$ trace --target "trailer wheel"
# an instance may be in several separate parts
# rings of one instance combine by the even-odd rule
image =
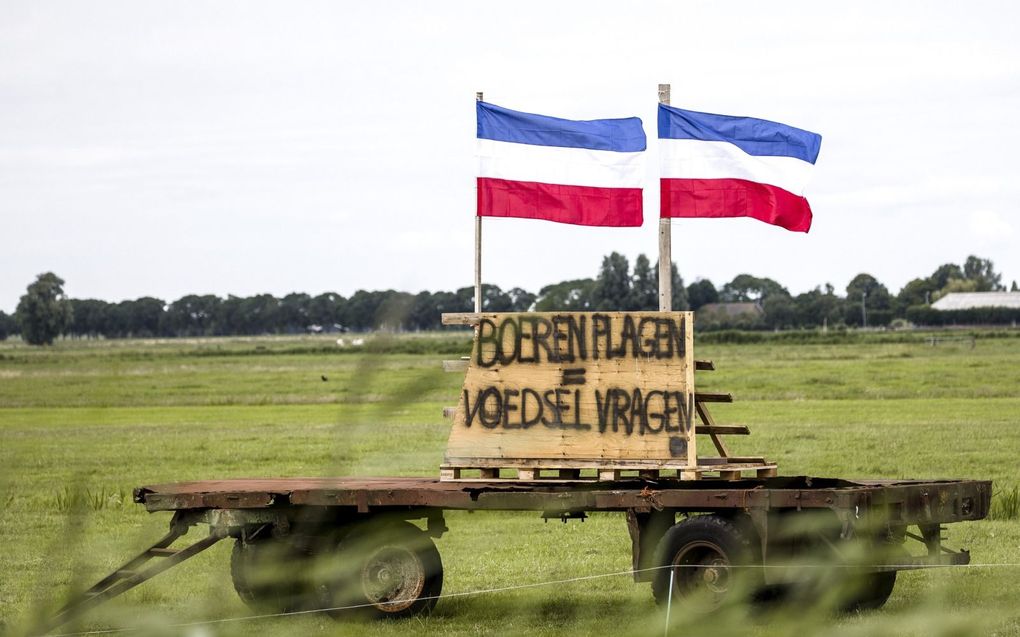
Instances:
[[[749,597],[760,584],[761,574],[758,569],[739,569],[733,567],[753,564],[755,555],[750,538],[732,521],[716,515],[704,515],[689,518],[671,527],[657,546],[655,564],[660,567],[656,572],[652,584],[653,594],[658,605],[665,604],[669,596],[671,576],[674,601],[690,600],[706,609],[713,609],[727,602],[731,602],[745,594]]]
[[[896,571],[887,571],[870,573],[860,576],[860,580],[853,585],[859,592],[842,605],[841,611],[846,613],[863,612],[880,609],[888,600],[894,589],[897,573]]]
[[[348,565],[342,578],[336,580],[331,587],[333,607],[357,607],[349,610],[366,611],[376,617],[406,617],[430,612],[435,606],[443,585],[443,567],[440,555],[433,541],[420,529],[405,521],[391,521],[387,523],[366,523],[354,528],[339,544],[339,558]],[[346,609],[340,608],[339,614],[345,614]]]
[[[245,541],[237,538],[231,556],[231,574],[234,587],[240,598],[250,607],[260,611],[287,612],[322,607],[325,599],[320,591],[316,591],[309,581],[303,563],[307,563],[311,556],[278,539],[268,537]]]
[[[889,599],[894,589],[898,571],[891,571],[873,571],[853,575],[849,584],[850,594],[847,599],[840,607],[840,611],[848,613],[872,611],[881,608]],[[909,553],[900,546],[885,545],[877,553],[886,564],[901,564],[909,560]]]

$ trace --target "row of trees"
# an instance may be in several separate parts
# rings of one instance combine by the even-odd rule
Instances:
[[[49,343],[58,336],[119,338],[128,337],[239,335],[273,333],[296,333],[317,328],[361,331],[375,329],[407,331],[440,329],[443,312],[469,312],[474,306],[473,287],[438,292],[358,291],[348,298],[329,292],[313,296],[297,292],[279,298],[267,293],[248,297],[205,295],[189,295],[172,302],[150,297],[113,303],[92,299],[69,299],[63,294],[64,281],[52,273],[41,274],[20,300],[15,318],[0,312],[0,340],[18,332],[29,343]],[[946,263],[927,277],[913,279],[895,296],[874,277],[863,272],[852,279],[841,296],[830,283],[795,296],[776,281],[743,273],[719,288],[708,279],[699,279],[685,286],[674,263],[672,270],[673,308],[699,310],[712,303],[752,303],[742,312],[706,311],[698,316],[699,328],[777,329],[828,326],[886,325],[896,318],[907,318],[909,308],[924,307],[946,293],[957,291],[983,291],[1004,289],[991,261],[972,256],[961,266]],[[614,252],[604,258],[596,278],[570,280],[546,286],[536,294],[517,287],[506,291],[495,285],[482,286],[484,311],[606,311],[658,309],[658,268],[643,254],[637,257],[632,270],[626,257]]]

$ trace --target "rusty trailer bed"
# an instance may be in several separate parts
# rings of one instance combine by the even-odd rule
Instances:
[[[533,482],[479,481],[446,482],[435,479],[408,477],[364,478],[293,478],[212,480],[144,486],[134,490],[134,499],[152,512],[221,509],[278,509],[290,507],[347,507],[359,513],[390,509],[427,508],[470,510],[611,511],[666,509],[709,512],[731,509],[825,508],[855,512],[858,517],[878,507],[894,521],[909,524],[938,524],[985,518],[992,498],[990,481],[953,479],[941,480],[854,480],[797,476],[729,481],[625,480],[609,483],[542,480]]]

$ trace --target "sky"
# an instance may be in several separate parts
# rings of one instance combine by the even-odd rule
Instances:
[[[869,272],[895,292],[910,279],[973,254],[993,260],[1007,283],[1020,277],[1020,125],[1020,8],[1009,2],[529,2],[96,2],[5,0],[0,6],[0,310],[11,312],[35,275],[50,270],[64,278],[69,296],[110,300],[155,296],[170,301],[189,293],[236,294],[336,291],[348,296],[358,289],[449,290],[473,284],[475,92],[504,107],[574,119],[640,116],[649,139],[642,228],[588,228],[529,220],[485,219],[483,234],[483,281],[536,291],[545,284],[595,275],[602,257],[612,251],[656,258],[658,203],[655,115],[658,83],[671,83],[674,106],[776,120],[822,134],[821,154],[807,192],[815,222],[806,236],[749,219],[673,221],[673,256],[686,282],[705,277],[720,285],[741,273],[772,277],[796,294],[830,282],[840,291],[857,272]]]

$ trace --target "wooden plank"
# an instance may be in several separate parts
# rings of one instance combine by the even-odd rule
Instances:
[[[659,279],[659,312],[672,312],[672,286],[671,233],[671,221],[669,217],[664,217],[659,220]]]
[[[728,393],[697,392],[695,396],[695,402],[708,402],[729,403],[733,402],[732,394]]]
[[[442,364],[444,372],[466,372],[468,367],[468,360],[443,360]]]
[[[719,454],[724,457],[729,455],[728,449],[720,438],[712,430],[716,425],[704,403],[696,401],[695,405],[697,413],[704,424],[710,428],[709,434],[714,445]]]
[[[511,467],[514,459],[569,460],[649,461],[652,468],[668,462],[675,466],[697,466],[696,452],[693,338],[690,312],[636,312],[628,313],[483,313],[479,316],[475,339],[446,452],[446,462],[461,464],[461,459],[484,458],[503,460],[492,466]],[[460,466],[484,466],[472,461]],[[583,465],[567,464],[559,468],[573,468]]]
[[[444,313],[441,315],[442,325],[459,325],[470,326],[475,325],[480,321],[481,314],[472,312],[468,313]]]
[[[714,371],[715,369],[713,361],[709,360],[695,360],[695,371]]]
[[[483,480],[506,482],[524,481],[573,482],[615,481],[638,478],[646,480],[657,480],[667,478],[665,471],[676,471],[676,477],[682,480],[694,480],[703,479],[706,473],[719,475],[719,479],[728,480],[739,480],[743,472],[755,471],[759,478],[776,476],[776,465],[757,463],[721,463],[689,467],[678,467],[674,469],[625,466],[599,468],[594,476],[581,477],[580,469],[552,469],[545,467],[517,468],[514,475],[501,473],[496,469],[490,469],[444,465],[441,470],[441,481],[456,481],[467,482]],[[476,478],[472,473],[476,471],[480,473]],[[464,474],[471,471],[471,475]]]
[[[703,457],[698,459],[698,465],[703,466],[737,464],[757,464],[762,465],[767,464],[766,459],[762,457],[739,456],[737,457]]]
[[[659,219],[659,258],[658,262],[659,282],[659,312],[672,312],[672,300],[673,296],[672,285],[671,228],[671,220],[668,216]],[[658,84],[658,102],[669,105],[670,101],[670,84]]]
[[[455,466],[477,468],[489,467],[500,468],[572,469],[638,469],[669,468],[675,469],[698,466],[694,464],[688,465],[682,458],[678,458],[673,461],[654,459],[623,459],[551,458],[509,458],[487,457],[453,457],[447,459],[442,466]]]
[[[750,431],[747,426],[739,425],[697,425],[694,430],[698,434],[735,435],[749,435]]]

